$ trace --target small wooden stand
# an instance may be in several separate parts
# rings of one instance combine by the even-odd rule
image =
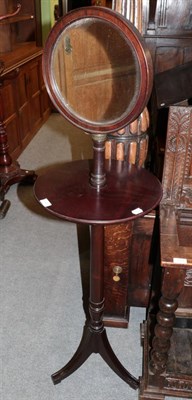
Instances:
[[[54,384],[58,383],[79,368],[92,353],[99,353],[104,360],[114,372],[134,389],[138,389],[139,381],[128,372],[122,365],[114,353],[109,343],[103,322],[104,300],[104,225],[125,222],[132,220],[146,214],[158,204],[162,196],[161,186],[157,178],[144,169],[129,165],[126,161],[104,160],[104,135],[93,135],[94,158],[92,162],[85,160],[71,162],[53,170],[38,178],[35,184],[35,194],[38,201],[47,208],[47,210],[61,218],[72,222],[88,224],[91,226],[91,250],[90,273],[90,299],[89,303],[90,321],[86,321],[82,340],[76,352],[67,365],[52,375]]]

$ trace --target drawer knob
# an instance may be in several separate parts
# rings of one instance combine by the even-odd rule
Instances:
[[[120,277],[119,274],[122,273],[122,267],[118,266],[114,266],[116,267],[113,267],[113,271],[115,275],[113,276],[113,280],[116,282],[120,281]]]

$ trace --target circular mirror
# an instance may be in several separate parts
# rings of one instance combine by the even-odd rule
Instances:
[[[56,107],[68,120],[87,132],[94,133],[108,133],[119,129],[126,125],[138,116],[145,106],[150,94],[152,79],[152,62],[143,42],[142,38],[133,25],[120,15],[108,9],[96,7],[90,7],[77,10],[65,15],[53,28],[46,43],[43,60],[44,79],[51,98]]]

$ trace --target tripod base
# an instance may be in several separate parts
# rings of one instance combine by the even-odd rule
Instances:
[[[0,201],[2,202],[0,206],[0,218],[4,218],[9,208],[10,204],[10,202],[4,198],[11,185],[15,184],[16,183],[28,184],[32,184],[36,181],[37,176],[34,171],[32,171],[21,169],[18,162],[12,162],[11,165],[7,166],[0,166]]]
[[[139,386],[139,380],[134,377],[125,369],[116,356],[111,347],[107,337],[106,331],[104,328],[99,331],[95,331],[89,326],[85,326],[81,342],[76,352],[69,362],[61,369],[52,375],[53,384],[57,384],[77,370],[87,359],[92,353],[99,353],[104,360],[114,372],[134,389],[137,389]]]

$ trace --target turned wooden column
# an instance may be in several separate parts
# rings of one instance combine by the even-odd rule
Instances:
[[[98,188],[104,185],[106,181],[106,176],[104,164],[105,160],[104,156],[105,152],[105,147],[106,135],[104,134],[94,134],[96,135],[92,135],[93,147],[93,159],[94,161],[90,179],[91,184],[95,187]]]
[[[178,306],[177,299],[183,288],[185,279],[186,271],[178,268],[165,268],[163,271],[162,288],[161,290],[162,296],[159,301],[159,311],[157,314],[157,323],[155,327],[155,335],[152,342],[151,358],[150,363],[150,368],[153,373],[162,373],[166,368],[168,357],[168,353],[170,346],[170,339],[173,332],[173,328],[175,320],[175,312]]]

